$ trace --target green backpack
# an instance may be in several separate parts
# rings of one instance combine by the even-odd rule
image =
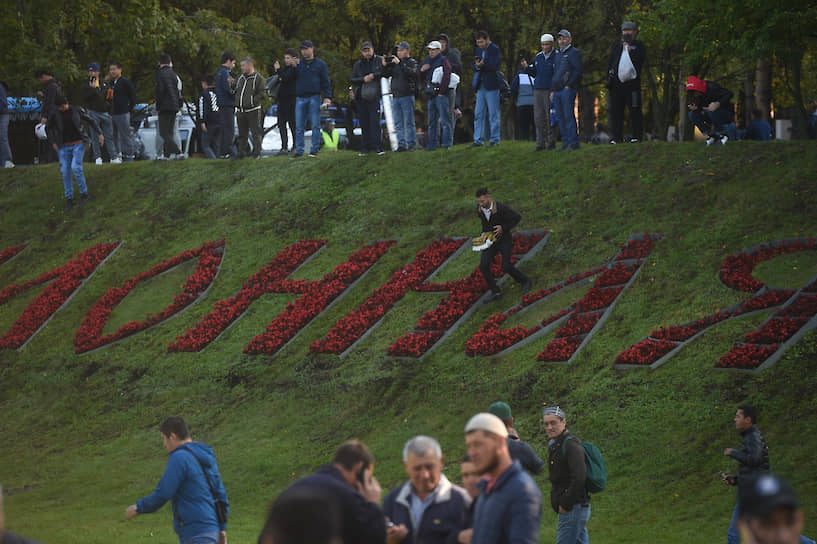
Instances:
[[[606,464],[600,451],[594,444],[580,440],[579,438],[572,435],[567,435],[562,444],[562,455],[566,454],[567,441],[571,438],[575,438],[582,445],[585,454],[586,474],[585,490],[589,493],[598,493],[605,489],[607,481],[607,469]]]

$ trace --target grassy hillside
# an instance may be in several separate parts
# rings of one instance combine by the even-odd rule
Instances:
[[[563,405],[572,431],[598,444],[611,470],[608,490],[594,497],[590,530],[595,544],[651,542],[660,526],[662,544],[723,540],[735,496],[721,485],[715,472],[735,467],[721,452],[740,443],[731,421],[737,403],[748,399],[760,406],[774,469],[790,478],[805,499],[817,496],[817,438],[817,334],[810,333],[772,368],[756,376],[713,370],[713,363],[768,314],[730,321],[711,330],[658,370],[613,370],[616,355],[658,326],[680,324],[731,306],[750,295],[723,287],[716,273],[725,256],[766,241],[817,234],[817,154],[813,143],[771,143],[706,149],[694,144],[587,147],[576,153],[532,153],[530,144],[503,143],[499,149],[400,154],[361,158],[349,153],[309,160],[270,159],[238,162],[139,163],[85,167],[93,202],[65,216],[56,165],[0,170],[0,248],[27,242],[31,247],[0,268],[0,287],[30,279],[98,242],[125,242],[22,352],[0,350],[0,478],[6,492],[7,528],[47,542],[174,542],[169,509],[125,523],[124,508],[152,490],[167,459],[156,426],[169,413],[186,417],[195,437],[214,446],[233,508],[229,531],[232,543],[254,543],[269,501],[294,479],[325,463],[341,440],[358,436],[371,446],[377,458],[376,474],[386,490],[403,480],[400,455],[404,441],[420,432],[438,437],[448,458],[446,473],[457,481],[466,419],[500,398],[512,404],[521,435],[545,456],[547,440],[538,419],[543,403]],[[309,354],[309,346],[437,236],[478,234],[472,192],[484,184],[524,216],[520,228],[553,231],[546,248],[522,267],[540,289],[610,259],[631,233],[662,231],[665,235],[602,329],[569,367],[535,362],[547,338],[500,358],[467,358],[463,345],[488,316],[517,302],[520,288],[509,284],[503,303],[483,307],[423,362],[386,359],[386,349],[441,297],[410,292],[348,358]],[[242,355],[242,350],[295,296],[269,294],[251,306],[246,316],[201,353],[168,353],[166,347],[288,244],[305,237],[329,238],[325,250],[294,276],[316,280],[364,243],[388,237],[400,240],[353,290],[274,357]],[[73,336],[86,312],[107,289],[177,253],[225,237],[225,262],[207,298],[176,318],[102,350],[79,356],[73,353]],[[117,308],[106,330],[164,307],[192,269],[192,264],[145,283]],[[756,277],[775,286],[797,288],[817,272],[817,255],[805,253],[781,257],[757,267]],[[38,292],[32,290],[0,307],[0,331],[5,331]],[[469,251],[441,273],[438,280],[455,279],[474,269],[478,258]],[[554,541],[555,513],[544,510],[541,541]],[[817,534],[817,505],[808,503],[806,533]],[[532,325],[535,315],[506,323]],[[550,488],[545,477],[537,477],[545,493]]]

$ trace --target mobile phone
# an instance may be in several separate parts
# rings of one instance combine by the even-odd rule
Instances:
[[[361,484],[365,484],[365,474],[366,470],[368,467],[364,465],[359,470],[357,474],[357,479]]]

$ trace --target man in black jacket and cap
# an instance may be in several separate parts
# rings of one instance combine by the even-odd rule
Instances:
[[[688,116],[690,120],[707,138],[705,145],[725,145],[729,139],[727,133],[730,125],[734,123],[734,113],[731,101],[733,93],[713,81],[702,80],[694,76],[689,76],[686,86],[687,94]]]
[[[175,122],[177,114],[180,108],[181,98],[179,91],[179,80],[172,68],[170,55],[162,54],[158,58],[159,69],[156,73],[156,108],[158,113],[159,129],[159,134],[163,142],[163,155],[158,159],[165,160],[172,155],[177,156],[182,154],[174,139]]]
[[[613,45],[608,62],[608,77],[610,122],[612,135],[611,144],[623,143],[623,126],[625,109],[629,109],[632,132],[630,140],[631,143],[639,142],[643,136],[643,117],[642,110],[641,77],[642,70],[646,57],[646,49],[643,43],[637,39],[638,28],[636,24],[628,21],[623,23],[621,27],[621,39]],[[622,64],[622,56],[626,50],[635,73],[628,73]],[[625,80],[620,79],[624,76]]]
[[[108,152],[109,159],[113,162],[120,156],[113,135],[113,123],[109,111],[109,106],[106,99],[107,83],[100,81],[100,65],[93,61],[88,68],[88,78],[82,88],[83,102],[88,115],[95,119],[101,128],[106,142],[105,146]],[[96,165],[103,164],[101,148],[96,139],[92,138],[92,148]]]
[[[354,89],[358,115],[362,132],[360,156],[364,155],[370,151],[374,151],[379,155],[383,155],[381,127],[380,129],[381,97],[380,81],[383,69],[382,58],[374,54],[374,50],[371,42],[365,40],[360,47],[362,57],[354,65],[351,79]]]

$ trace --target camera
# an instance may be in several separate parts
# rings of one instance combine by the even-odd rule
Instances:
[[[385,61],[388,65],[388,63],[392,63],[395,57],[394,55],[388,55],[385,57]]]
[[[622,34],[622,40],[626,43],[630,44],[631,43],[633,38],[632,34],[627,33],[623,33],[625,34]]]

